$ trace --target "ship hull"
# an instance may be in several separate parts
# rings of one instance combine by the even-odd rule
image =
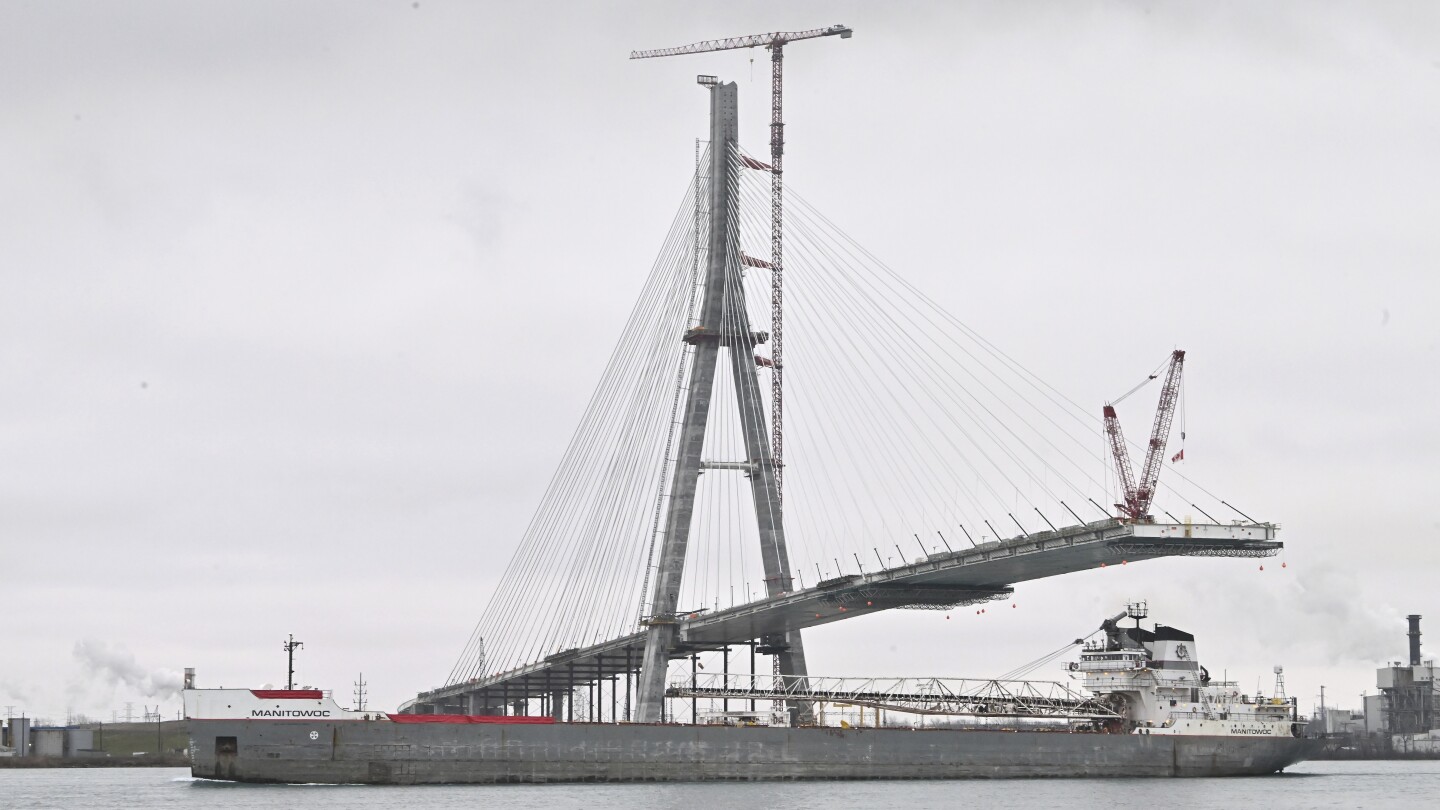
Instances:
[[[473,725],[191,719],[192,774],[197,777],[243,782],[417,784],[796,780],[809,779],[926,779],[1075,777],[1198,777],[1271,774],[1319,752],[1321,741],[1289,737],[1167,736],[1030,731],[792,728],[617,724]]]

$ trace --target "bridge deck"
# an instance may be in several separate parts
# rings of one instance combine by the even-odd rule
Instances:
[[[805,589],[718,611],[702,611],[669,619],[680,625],[674,658],[895,608],[946,608],[1007,597],[1015,584],[1120,562],[1135,562],[1172,556],[1262,557],[1276,554],[1284,545],[1274,539],[1279,527],[1274,524],[1131,524],[1112,519],[939,553],[883,571],[834,578]],[[423,693],[403,708],[418,711],[471,711],[568,690],[571,686],[621,676],[638,668],[644,644],[644,630],[600,644],[564,651],[522,667]]]

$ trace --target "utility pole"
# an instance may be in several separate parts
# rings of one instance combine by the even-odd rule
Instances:
[[[288,640],[284,643],[283,648],[287,653],[288,659],[287,682],[287,690],[294,690],[294,653],[296,649],[303,647],[303,643],[294,639],[293,634],[289,634]]]

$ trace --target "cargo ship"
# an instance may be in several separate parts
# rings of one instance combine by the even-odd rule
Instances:
[[[236,782],[414,784],[841,779],[914,779],[1049,777],[1199,777],[1272,774],[1319,752],[1325,741],[1307,736],[1294,698],[1242,694],[1234,682],[1213,680],[1200,664],[1193,634],[1162,625],[1147,630],[1129,608],[1104,622],[1064,671],[1083,685],[1091,711],[1067,710],[1061,717],[1028,717],[1011,705],[1008,725],[991,717],[968,726],[914,726],[790,725],[785,711],[697,715],[692,723],[561,722],[550,716],[396,714],[345,708],[321,690],[184,689],[193,776]],[[853,695],[854,705],[886,706],[884,698]],[[777,706],[786,698],[769,695]]]

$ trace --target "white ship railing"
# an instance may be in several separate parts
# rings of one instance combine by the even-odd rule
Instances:
[[[1097,653],[1085,653],[1074,669],[1084,672],[1130,670],[1143,668],[1147,662],[1142,652],[1123,652]]]

